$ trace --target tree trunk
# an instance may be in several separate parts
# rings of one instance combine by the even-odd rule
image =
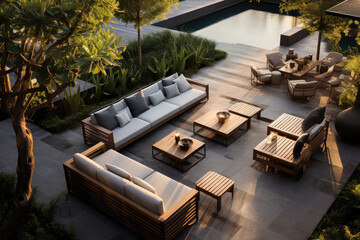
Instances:
[[[141,67],[142,63],[142,59],[141,44],[141,39],[140,32],[140,28],[136,29],[138,30],[138,58],[139,64]]]
[[[317,47],[316,60],[319,60],[320,55],[320,51],[321,41],[322,33],[323,32],[319,31],[318,40]]]
[[[32,194],[31,184],[35,161],[33,153],[33,139],[32,135],[30,131],[26,125],[26,117],[22,114],[21,116],[17,116],[11,115],[12,124],[16,135],[16,141],[18,152],[18,161],[16,170],[17,174],[17,181],[15,193],[13,203],[13,210],[11,219],[5,231],[4,238],[5,240],[10,239],[14,239],[18,233],[20,233],[25,220],[30,198]]]

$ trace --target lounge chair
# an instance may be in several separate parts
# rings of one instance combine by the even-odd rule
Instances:
[[[331,86],[331,83],[329,81],[331,80],[334,70],[335,65],[334,65],[330,67],[329,67],[327,71],[325,72],[314,76],[313,80],[318,81],[316,82],[327,84],[325,85]]]
[[[343,54],[336,52],[330,52],[322,61],[322,65],[325,66],[331,67],[335,65],[341,61],[343,57]]]
[[[282,53],[278,52],[276,52],[267,54],[266,53],[267,61],[268,70],[272,71],[276,71],[283,67],[285,64]]]
[[[271,80],[272,73],[268,70],[263,68],[257,68],[252,64],[250,64],[251,72],[251,84],[255,83],[256,84],[262,84],[268,82],[272,81]]]
[[[317,81],[310,81],[308,82],[304,80],[288,80],[288,91],[293,100],[296,98],[306,98],[313,97],[315,94],[318,83]]]

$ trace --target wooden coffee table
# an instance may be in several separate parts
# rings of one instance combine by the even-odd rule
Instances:
[[[193,145],[186,149],[177,144],[174,137],[175,132],[173,132],[168,135],[159,141],[152,145],[152,156],[156,159],[166,163],[164,160],[167,156],[171,160],[176,162],[180,164],[180,171],[184,172],[184,164],[189,164],[185,171],[193,166],[201,160],[206,157],[206,148],[205,143],[180,133],[180,139],[187,138],[191,139],[193,141]],[[199,158],[191,163],[187,162],[188,159],[196,154],[197,156]],[[157,156],[164,155],[162,159]],[[203,150],[203,152],[200,151]]]
[[[292,76],[298,77],[302,77],[303,76],[311,70],[321,64],[321,61],[314,60],[309,63],[310,64],[305,65],[303,69],[300,71],[296,70],[298,65],[296,63],[294,68],[289,67],[290,61],[288,61],[287,60],[286,65],[279,69],[280,72],[284,74],[288,74]]]
[[[233,105],[229,108],[229,112],[234,113],[241,116],[248,118],[248,123],[247,128],[250,129],[251,125],[251,118],[257,115],[257,118],[260,119],[262,110],[261,108],[254,105],[249,104],[244,102],[240,102]]]
[[[234,181],[218,173],[211,171],[209,171],[195,183],[196,187],[197,190],[201,191],[210,196],[216,199],[217,199],[217,210],[218,212],[221,208],[221,198],[226,192],[230,192],[232,193],[232,197],[233,199],[234,191]]]
[[[216,114],[219,110],[211,110],[206,113],[199,118],[194,121],[193,126],[193,132],[199,135],[222,143],[227,147],[231,142],[229,144],[229,138],[234,137],[236,132],[244,125],[248,123],[248,119],[244,117],[231,113],[230,114],[230,118],[226,119],[224,123],[220,123],[217,118]],[[213,134],[200,134],[200,132],[205,129]],[[199,127],[198,131],[195,127]],[[223,140],[217,138],[219,136]],[[234,140],[237,138],[236,136]]]

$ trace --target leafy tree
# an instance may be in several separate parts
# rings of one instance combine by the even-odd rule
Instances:
[[[151,23],[158,19],[166,19],[165,15],[171,12],[172,10],[177,8],[178,0],[125,0],[118,0],[120,7],[122,11],[117,13],[116,16],[117,17],[127,24],[130,23],[134,24],[134,28],[137,29],[138,35],[138,60],[140,66],[142,62],[141,43],[141,39],[140,32],[142,27]]]
[[[328,15],[326,14],[326,10],[339,3],[344,0],[282,0],[282,2],[280,5],[280,11],[287,13],[294,10],[299,11],[300,16],[298,17],[303,24],[304,24],[304,28],[313,34],[315,31],[319,31],[318,40],[316,58],[316,60],[319,60],[321,41],[321,37],[323,33],[329,40],[331,44],[337,46],[341,38],[341,32],[348,33],[349,29],[349,20],[339,17]]]
[[[121,59],[122,46],[114,34],[102,29],[102,25],[111,19],[118,7],[116,0],[3,0],[0,4],[0,93],[1,109],[10,115],[12,125],[16,135],[16,143],[18,151],[17,168],[17,182],[14,196],[12,217],[2,239],[13,239],[20,231],[32,193],[31,183],[35,161],[33,153],[33,137],[27,125],[27,119],[37,110],[48,107],[53,107],[53,99],[67,87],[73,85],[77,76],[82,73],[92,73],[105,72],[106,66],[117,65],[117,60]],[[12,85],[9,77],[9,73],[15,73],[17,77]]]

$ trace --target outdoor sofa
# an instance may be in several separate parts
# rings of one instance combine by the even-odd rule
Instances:
[[[98,143],[84,152],[75,154],[74,157],[63,163],[68,191],[82,198],[87,202],[94,205],[120,222],[133,230],[148,239],[172,239],[178,235],[183,229],[197,222],[198,218],[198,210],[199,192],[160,173],[142,164],[111,149],[107,151],[104,143]]]
[[[199,103],[207,101],[209,97],[209,85],[190,79],[176,73],[170,76],[125,97],[92,113],[88,118],[82,120],[82,127],[84,142],[88,144],[95,144],[99,142],[104,142],[108,148],[112,149],[119,150],[175,117]],[[123,119],[119,119],[119,115],[126,117],[125,125],[121,127]]]

